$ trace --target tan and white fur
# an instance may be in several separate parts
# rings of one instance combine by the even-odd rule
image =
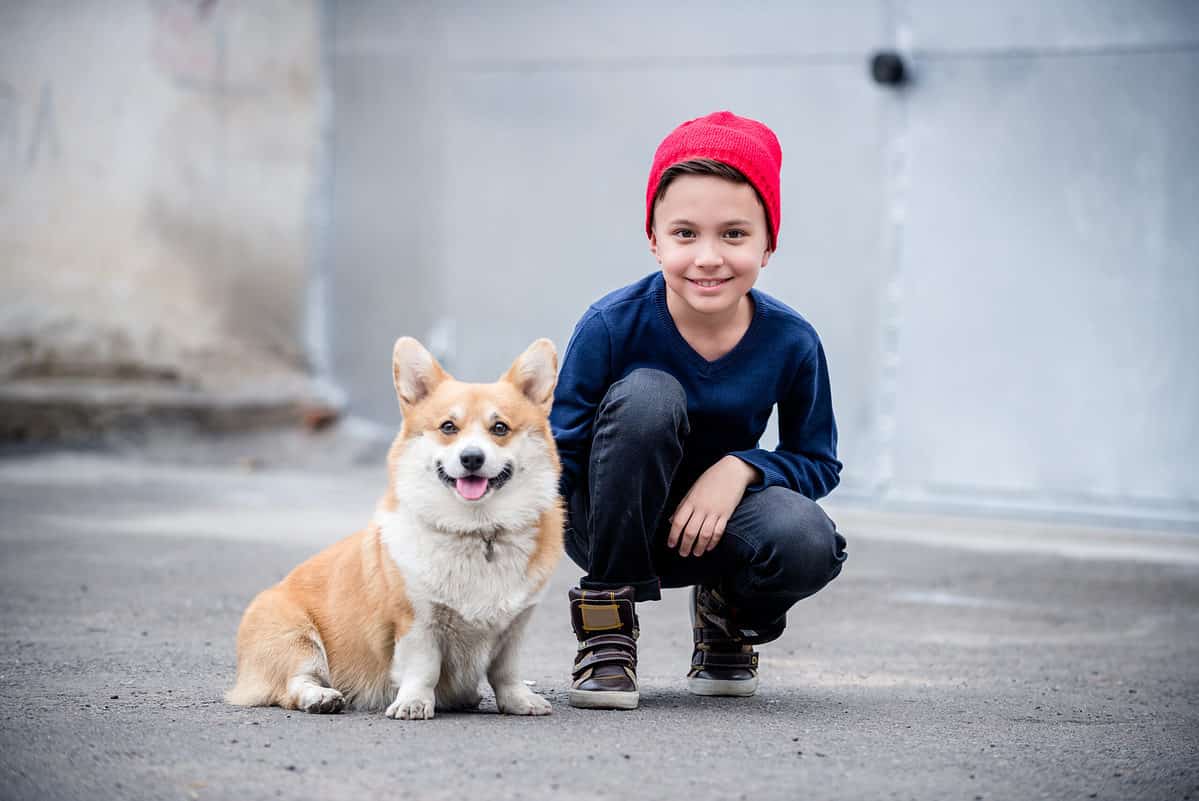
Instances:
[[[416,340],[402,337],[395,345],[392,371],[404,421],[388,455],[389,483],[369,526],[302,563],[277,585],[259,594],[245,612],[237,635],[238,676],[226,699],[235,705],[274,705],[311,712],[336,712],[343,708],[384,709],[390,718],[430,719],[436,710],[477,707],[483,677],[491,684],[501,713],[547,715],[551,705],[520,681],[516,658],[522,633],[562,553],[563,518],[558,495],[559,462],[547,420],[557,373],[557,354],[549,340],[536,340],[495,384],[468,384],[454,380]]]

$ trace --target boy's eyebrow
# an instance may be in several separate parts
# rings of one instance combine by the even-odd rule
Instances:
[[[753,224],[752,220],[739,218],[720,223],[720,226],[749,226]],[[685,225],[697,227],[695,223],[685,218],[676,218],[669,221],[668,225]]]

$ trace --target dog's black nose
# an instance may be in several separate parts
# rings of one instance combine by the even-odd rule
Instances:
[[[485,460],[485,455],[481,449],[476,447],[468,447],[461,452],[460,459],[461,463],[467,470],[472,471],[478,470],[483,464]]]

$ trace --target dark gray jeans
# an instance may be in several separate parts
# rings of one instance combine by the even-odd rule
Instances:
[[[610,387],[597,410],[586,485],[578,488],[569,500],[565,550],[587,574],[579,584],[587,590],[634,586],[637,601],[660,600],[660,589],[701,584],[724,587],[737,610],[742,627],[772,633],[762,641],[778,636],[785,624],[785,613],[794,603],[817,592],[838,575],[846,558],[845,541],[817,503],[790,489],[774,487],[746,494],[732,515],[716,548],[700,557],[683,557],[665,545],[674,504],[690,487],[672,488],[670,483],[683,456],[689,431],[684,390],[675,378],[659,370],[637,369]]]

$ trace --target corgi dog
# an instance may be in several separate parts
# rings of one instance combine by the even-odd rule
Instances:
[[[393,349],[393,378],[404,420],[388,454],[389,481],[369,526],[305,561],[275,586],[260,593],[245,611],[237,635],[237,679],[225,699],[238,706],[277,706],[327,714],[350,708],[378,710],[395,719],[432,719],[436,709],[470,709],[481,703],[480,682],[486,676],[502,714],[548,715],[551,704],[520,681],[516,663],[522,633],[563,551],[563,514],[558,494],[559,462],[547,418],[557,377],[557,354],[550,340],[536,340],[495,384],[456,382],[416,339],[400,338]]]

